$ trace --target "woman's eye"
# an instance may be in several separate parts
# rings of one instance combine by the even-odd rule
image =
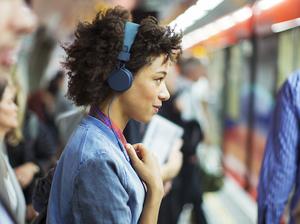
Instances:
[[[162,82],[163,78],[160,78],[155,80],[157,84],[160,84]]]

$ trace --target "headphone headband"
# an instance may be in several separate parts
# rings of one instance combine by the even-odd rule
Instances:
[[[139,24],[138,24],[131,22],[126,22],[125,26],[124,35],[123,45],[122,50],[119,54],[118,56],[118,60],[126,62],[129,61],[130,57],[130,50],[133,43],[135,39],[137,32],[138,32]]]

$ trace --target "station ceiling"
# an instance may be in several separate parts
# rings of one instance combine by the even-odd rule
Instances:
[[[186,9],[195,4],[197,0],[144,0],[142,4],[145,9],[158,12],[158,15],[162,22],[168,23],[175,19],[179,15],[185,11]],[[209,12],[206,16],[198,20],[191,26],[186,29],[184,33],[190,32],[211,22],[216,20],[221,17],[230,13],[248,4],[252,4],[255,0],[225,0],[213,10]],[[206,0],[198,0],[200,1],[208,1]]]
[[[145,12],[149,11],[156,14],[163,24],[168,24],[190,7],[195,4],[198,0],[90,0],[86,1],[60,0],[54,0],[50,1],[44,0],[31,0],[33,7],[37,13],[42,23],[45,23],[53,27],[58,27],[56,32],[62,32],[67,33],[74,28],[78,21],[87,18],[92,18],[95,13],[95,9],[101,8],[104,5],[122,5],[130,10],[134,9],[138,11],[141,10]],[[213,10],[200,19],[195,21],[194,24],[187,28],[184,33],[187,33],[207,24],[249,3],[251,3],[255,0],[225,0]],[[208,2],[212,0],[200,0],[198,1]]]

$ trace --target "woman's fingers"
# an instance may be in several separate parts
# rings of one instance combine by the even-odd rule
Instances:
[[[145,154],[147,151],[145,147],[142,143],[137,143],[139,144],[134,144],[133,147],[135,150],[139,158],[142,160],[144,159]]]
[[[141,161],[136,152],[136,151],[132,145],[128,144],[126,144],[126,147],[125,145],[128,154],[132,162],[132,164],[135,168],[139,168],[141,165]]]

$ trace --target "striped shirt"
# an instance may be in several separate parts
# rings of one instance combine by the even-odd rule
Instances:
[[[295,188],[292,197],[290,212],[291,210],[291,215],[289,223],[293,224],[295,223],[294,212],[299,202],[300,194],[300,169],[299,162],[300,120],[300,71],[297,71],[287,79],[281,88],[277,96],[276,105],[273,115],[270,129],[267,140],[263,162],[261,168],[260,179],[258,189],[258,223],[276,224],[279,223],[289,196],[293,188]]]

